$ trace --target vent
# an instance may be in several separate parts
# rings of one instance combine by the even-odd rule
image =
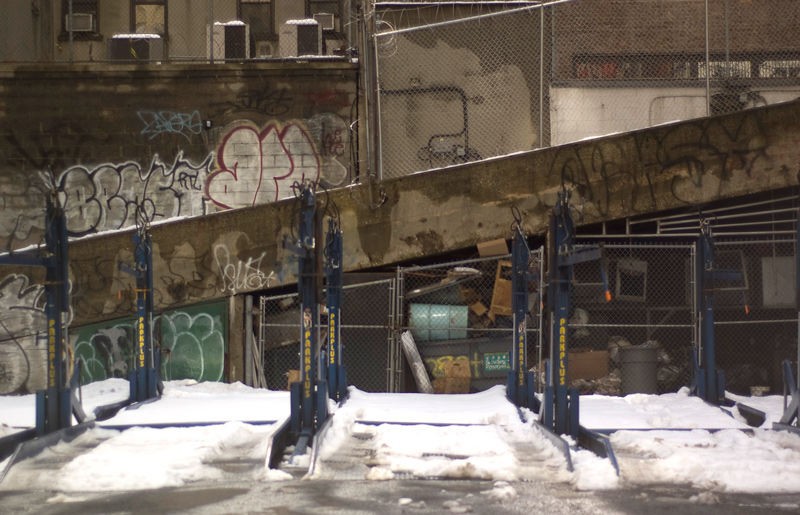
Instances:
[[[70,14],[65,15],[65,30],[69,31],[71,26],[73,32],[94,32],[94,18],[92,14],[86,13],[73,13],[71,17],[72,22],[70,25]]]
[[[313,19],[304,19],[302,20],[289,20],[283,26],[280,33],[280,53],[283,58],[291,57],[310,56],[318,56],[322,54],[322,29],[317,21]]]
[[[117,35],[107,40],[107,45],[108,59],[116,61],[138,62],[145,61],[160,61],[164,59],[164,45],[161,37],[154,35],[144,35],[131,34],[127,35]]]
[[[268,58],[273,56],[273,47],[272,42],[268,41],[256,41],[256,53],[255,58]]]
[[[224,23],[215,23],[213,27],[213,37],[209,37],[209,27],[207,26],[206,38],[207,42],[207,58],[223,60],[241,60],[250,58],[249,31],[249,25],[239,21]]]
[[[325,13],[313,14],[313,19],[318,22],[318,23],[324,31],[333,31],[335,28],[335,18],[333,14]]]

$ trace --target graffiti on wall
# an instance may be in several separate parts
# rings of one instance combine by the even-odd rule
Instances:
[[[45,331],[46,326],[46,316],[44,310],[44,286],[31,283],[25,275],[10,275],[0,280],[0,394],[31,393],[46,386],[46,339],[44,334],[38,339],[37,330]]]
[[[252,89],[238,94],[234,100],[222,102],[214,103],[210,106],[213,110],[211,117],[217,117],[225,115],[247,113],[265,115],[270,117],[283,115],[289,112],[293,99],[288,89],[282,87],[274,88],[268,86],[262,89]]]
[[[73,236],[127,228],[135,225],[134,218],[137,202],[143,205],[150,220],[158,221],[183,216],[194,216],[204,214],[203,186],[213,157],[194,165],[180,153],[171,164],[165,163],[156,155],[147,168],[133,161],[118,164],[107,163],[94,167],[72,166],[55,179],[55,186],[64,192],[68,232]],[[8,184],[15,197],[0,204],[0,240],[4,243],[3,248],[12,248],[13,241],[28,239],[34,229],[42,230],[44,226],[45,196],[53,179],[43,172],[34,175],[17,173],[0,175],[0,184]]]
[[[145,125],[140,134],[148,136],[150,140],[161,134],[177,134],[183,136],[187,141],[191,141],[191,135],[200,135],[203,126],[199,111],[196,110],[191,113],[185,113],[170,111],[153,111],[141,110],[136,113]]]
[[[69,232],[75,234],[121,229],[135,225],[134,217],[137,201],[143,204],[150,220],[158,221],[181,216],[194,216],[204,214],[202,189],[212,158],[208,157],[200,164],[193,164],[179,153],[172,164],[165,163],[156,155],[148,167],[143,167],[134,161],[121,164],[104,164],[91,169],[81,166],[69,168],[59,178],[60,187],[66,194],[66,208]]]
[[[658,211],[679,204],[690,205],[724,197],[742,189],[742,182],[753,181],[753,171],[768,165],[775,156],[766,154],[771,144],[773,154],[782,150],[768,140],[763,118],[756,112],[750,112],[733,121],[715,118],[684,123],[655,132],[634,133],[630,137],[602,140],[590,144],[559,147],[554,154],[548,174],[535,177],[542,184],[537,187],[538,194],[547,193],[555,186],[549,178],[560,177],[560,185],[572,189],[577,204],[585,205],[585,211],[581,213],[584,222],[616,216],[620,209],[626,215]],[[797,172],[784,167],[775,174],[788,184]],[[749,138],[742,138],[740,134],[754,134]],[[631,162],[642,164],[631,167]]]
[[[347,150],[349,146],[349,128],[341,118],[331,113],[322,113],[301,122],[280,123],[273,120],[261,129],[249,122],[237,122],[225,128],[221,144],[200,162],[189,160],[179,151],[171,163],[165,162],[156,154],[146,167],[135,161],[70,166],[54,178],[46,171],[69,160],[65,152],[56,153],[43,150],[30,154],[23,150],[32,165],[45,166],[36,174],[15,171],[0,174],[0,187],[9,194],[0,207],[0,240],[4,249],[13,248],[13,242],[29,240],[34,229],[43,230],[45,196],[53,184],[65,193],[69,233],[74,236],[133,227],[136,206],[142,203],[150,220],[160,221],[183,216],[196,216],[209,213],[209,199],[218,210],[266,203],[291,196],[291,184],[304,179],[320,180],[328,187],[341,186],[347,177]],[[146,132],[180,132],[185,135],[199,133],[200,121],[197,111],[188,116],[178,113],[139,111],[138,116],[147,122]],[[73,152],[78,152],[92,137],[86,136],[73,142],[76,146]],[[165,119],[169,114],[178,117],[172,121]]]
[[[194,379],[200,381],[220,381],[224,379],[224,366],[225,342],[227,338],[227,310],[225,302],[168,311],[154,318],[154,340],[162,357],[162,376],[163,380],[184,379]],[[76,360],[81,359],[84,363],[80,383],[85,384],[109,378],[127,378],[129,371],[134,368],[135,318],[128,317],[110,322],[83,327],[71,333],[70,338]]]
[[[199,381],[224,381],[224,370],[227,335],[227,313],[226,302],[204,306],[187,308],[166,314],[161,318],[162,360],[162,375],[165,380],[186,379],[195,379]]]
[[[346,148],[349,143],[349,133],[343,121],[337,115],[325,114],[315,116],[303,123],[293,122],[283,124],[272,122],[261,128],[249,122],[235,123],[228,127],[217,152],[217,170],[209,175],[206,186],[207,197],[216,205],[224,209],[252,206],[290,197],[292,184],[306,180],[321,180],[328,186],[340,186],[347,177],[347,168],[343,162]]]
[[[269,288],[272,282],[278,283],[277,276],[273,270],[267,274],[261,269],[267,253],[263,252],[257,257],[249,257],[243,260],[234,257],[226,244],[215,244],[213,252],[222,283],[221,292],[233,295],[240,291],[250,291]]]

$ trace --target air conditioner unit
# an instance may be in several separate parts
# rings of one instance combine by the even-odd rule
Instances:
[[[223,60],[228,59],[250,59],[250,41],[249,25],[239,21],[231,21],[233,22],[222,23],[218,22],[213,25],[213,37],[209,33],[211,27],[207,26],[206,38],[207,44],[207,58]]]
[[[160,61],[164,59],[164,45],[163,40],[160,36],[152,34],[118,34],[107,40],[107,51],[108,59],[116,61]]]
[[[70,25],[70,14],[65,15],[65,30],[69,31],[71,26],[73,32],[94,32],[94,18],[92,14],[86,13],[73,13],[71,17],[72,22]]]
[[[322,54],[322,28],[316,20],[312,19],[303,19],[301,20],[289,20],[283,24],[279,37],[280,51],[281,57],[317,56]]]
[[[323,31],[330,31],[335,30],[335,15],[328,13],[319,13],[313,15],[313,19],[316,20],[321,27]]]

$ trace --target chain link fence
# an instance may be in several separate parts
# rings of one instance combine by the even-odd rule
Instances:
[[[511,255],[397,269],[396,278],[345,286],[341,332],[349,384],[370,392],[431,391],[435,393],[469,393],[506,383],[513,333]],[[603,259],[574,265],[570,324],[569,383],[583,394],[624,395],[635,393],[669,393],[691,385],[694,372],[692,348],[702,357],[696,290],[696,244],[638,242],[604,244]],[[795,301],[795,244],[793,239],[732,240],[728,237],[716,243],[714,269],[743,272],[741,280],[714,282],[716,369],[725,371],[727,391],[744,395],[782,392],[782,360],[798,361],[798,319]],[[267,388],[286,389],[299,365],[299,307],[296,294],[261,298],[260,338]],[[529,286],[529,307],[527,325],[527,369],[536,372],[538,392],[545,381],[543,361],[553,354],[547,343],[552,320],[543,320],[543,298],[538,281]],[[544,277],[543,249],[532,251],[532,268]],[[607,302],[601,270],[605,272],[612,300]],[[403,334],[408,339],[413,350],[401,343]],[[576,246],[596,244],[587,240]]]
[[[619,132],[630,131],[678,120],[687,120],[800,98],[800,37],[795,29],[800,21],[800,3],[790,0],[772,0],[768,2],[734,2],[727,0],[582,0],[568,2],[558,1],[502,12],[452,11],[410,6],[381,12],[376,28],[377,81],[380,137],[378,145],[382,161],[381,177],[387,178]],[[441,22],[445,14],[467,18]]]
[[[416,172],[504,155],[541,146],[540,119],[543,114],[538,93],[540,78],[542,12],[531,7],[505,12],[487,14],[466,19],[404,29],[393,29],[399,21],[388,12],[381,17],[375,39],[379,104],[380,158],[381,176],[385,178],[397,177]]]
[[[396,391],[396,377],[394,373],[398,363],[394,354],[396,347],[392,321],[395,300],[394,287],[395,281],[391,279],[343,286],[343,304],[340,324],[343,363],[347,370],[347,383],[363,391],[374,392]],[[300,305],[297,293],[277,296],[261,296],[260,303],[259,347],[267,389],[288,390],[291,382],[299,381],[300,359]],[[327,346],[326,332],[327,314],[321,309],[319,346]]]
[[[800,19],[800,3],[786,0],[752,3],[723,0],[693,1],[652,0],[617,2],[579,1],[553,7],[553,79],[550,85],[553,145],[610,133],[634,130],[668,122],[731,112],[798,98],[800,94],[800,39],[794,27]]]
[[[505,256],[402,269],[399,329],[411,333],[436,393],[466,393],[484,390],[496,384],[505,384],[510,370],[509,355],[513,341],[513,318],[510,256]],[[541,301],[537,284],[532,282],[527,326],[527,358],[529,367],[534,367],[542,360],[541,335]],[[540,248],[532,252],[533,268],[542,272],[542,252]]]
[[[781,394],[783,382],[781,364],[783,360],[798,361],[798,316],[795,301],[795,241],[784,239],[762,240],[725,240],[716,242],[715,267],[722,270],[740,271],[743,279],[736,281],[726,281],[715,284],[714,315],[715,353],[717,368],[725,371],[727,390],[737,394],[750,395],[751,391],[761,394]]]
[[[693,372],[691,350],[695,337],[694,330],[696,326],[693,287],[694,246],[683,244],[637,244],[604,244],[604,265],[612,301],[606,302],[600,262],[596,261],[577,264],[574,268],[572,313],[570,321],[571,336],[568,373],[571,386],[579,387],[582,393],[594,393],[608,395],[624,395],[632,393],[659,393],[672,392],[690,384]]]
[[[399,364],[397,360],[395,334],[393,325],[395,294],[395,279],[344,286],[341,320],[342,359],[347,372],[348,384],[368,392],[384,392],[397,391],[397,372]]]

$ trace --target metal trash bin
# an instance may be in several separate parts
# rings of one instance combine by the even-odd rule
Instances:
[[[629,346],[619,348],[618,362],[620,366],[621,382],[621,390],[623,395],[635,393],[645,393],[654,394],[658,393],[657,380],[658,349],[654,347]]]

